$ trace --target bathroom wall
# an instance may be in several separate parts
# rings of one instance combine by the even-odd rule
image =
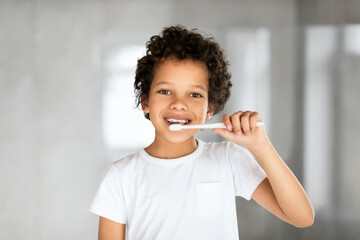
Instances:
[[[359,128],[356,124],[360,119],[358,108],[360,65],[357,24],[360,20],[359,3],[355,1],[286,1],[282,0],[204,1],[134,1],[92,0],[86,1],[0,0],[0,239],[97,239],[98,217],[87,211],[105,168],[109,163],[150,144],[153,134],[152,126],[134,106],[133,96],[126,93],[131,90],[136,60],[142,53],[147,40],[166,26],[180,24],[211,34],[219,41],[229,59],[234,85],[231,99],[223,112],[213,118],[220,121],[222,113],[229,113],[242,109],[259,111],[264,118],[269,136],[273,144],[304,186],[315,206],[316,218],[314,225],[306,229],[297,229],[279,220],[252,201],[236,198],[240,239],[354,239],[360,236],[358,226],[360,219],[358,182]],[[131,116],[139,127],[130,132],[119,126],[121,120],[128,122],[127,116]],[[221,141],[221,138],[207,131],[201,131],[198,136],[206,141]],[[141,141],[134,140],[134,136],[142,136]]]

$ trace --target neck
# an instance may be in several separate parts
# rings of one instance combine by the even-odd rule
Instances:
[[[147,153],[154,157],[165,159],[170,159],[179,158],[188,155],[193,152],[197,149],[197,143],[196,141],[195,136],[188,139],[183,142],[172,142],[166,141],[166,140],[159,137],[155,137],[155,139],[153,143],[145,149]]]

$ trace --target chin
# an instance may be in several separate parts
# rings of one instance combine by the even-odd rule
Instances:
[[[182,143],[195,138],[195,134],[199,131],[197,130],[184,130],[186,131],[181,131],[177,132],[175,131],[168,134],[166,134],[165,138],[168,142],[176,144],[177,143]]]

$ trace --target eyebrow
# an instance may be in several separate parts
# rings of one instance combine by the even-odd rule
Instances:
[[[173,84],[168,82],[162,81],[161,82],[157,82],[159,83],[155,84],[154,88],[155,87],[159,85],[171,85]],[[200,89],[204,91],[206,91],[206,89],[201,85],[193,84],[195,85],[191,85],[191,87],[199,88]]]

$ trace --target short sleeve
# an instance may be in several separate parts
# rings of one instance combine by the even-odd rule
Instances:
[[[266,174],[251,153],[245,148],[237,145],[231,142],[228,142],[227,156],[228,158],[233,176],[235,191],[235,196],[240,196],[246,199],[246,200],[250,200],[253,193],[258,185],[266,178]]]
[[[88,210],[93,213],[111,220],[119,223],[126,224],[127,222],[127,215],[124,197],[120,176],[118,169],[114,165],[110,165],[106,170],[93,200]]]

